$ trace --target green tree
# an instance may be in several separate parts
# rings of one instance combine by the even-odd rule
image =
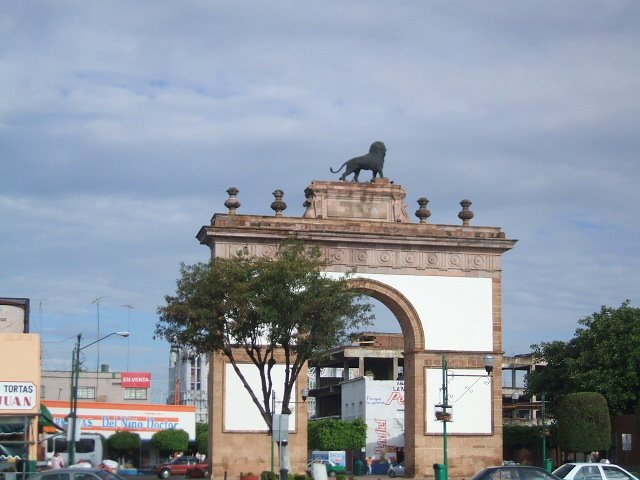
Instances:
[[[330,419],[324,419],[322,420],[313,421],[308,424],[308,448],[315,450],[360,450],[366,446],[366,433],[367,427],[365,423],[362,419],[357,419],[350,421],[346,421]]]
[[[124,459],[132,459],[136,457],[135,453],[141,448],[141,440],[139,434],[128,431],[117,431],[107,439],[107,444],[108,450],[119,458],[120,463],[124,463]]]
[[[603,306],[600,311],[580,320],[573,338],[567,342],[557,341],[540,343],[531,346],[537,360],[547,362],[545,367],[534,371],[527,377],[527,389],[530,394],[545,394],[552,400],[551,411],[553,412],[559,400],[566,394],[582,391],[598,392],[606,396],[612,415],[632,414],[640,398],[640,309],[631,307],[627,299],[618,309]]]
[[[196,447],[198,452],[203,453],[208,453],[208,437],[209,427],[207,423],[196,423]]]
[[[166,339],[172,345],[195,353],[220,352],[226,356],[270,429],[272,425],[271,401],[274,388],[271,372],[277,362],[276,353],[280,348],[284,358],[284,385],[277,390],[282,392],[281,413],[289,413],[293,386],[303,366],[309,359],[318,357],[332,348],[350,339],[355,329],[371,322],[371,305],[361,302],[362,295],[347,286],[348,274],[334,279],[322,273],[330,264],[321,258],[319,247],[309,247],[297,240],[291,239],[280,243],[274,258],[250,256],[246,250],[230,258],[216,258],[208,262],[188,266],[182,265],[175,296],[165,296],[166,306],[158,308],[160,319],[156,326],[156,336]],[[239,368],[235,355],[238,349],[243,350],[258,370],[261,384],[261,391],[255,391]]]
[[[611,425],[608,405],[604,396],[596,392],[580,392],[566,395],[559,404],[557,415],[558,445],[561,449],[570,452],[580,452],[584,453],[594,451],[608,450],[611,444]]]
[[[175,452],[183,452],[188,449],[189,437],[188,433],[183,430],[166,429],[154,433],[151,439],[152,445],[158,449],[163,456],[168,456]]]

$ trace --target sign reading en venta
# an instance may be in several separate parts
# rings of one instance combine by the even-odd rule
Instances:
[[[0,410],[31,410],[35,408],[37,404],[37,392],[35,384],[31,382],[10,382],[2,381],[0,384]]]
[[[123,388],[150,388],[151,376],[151,372],[123,372],[121,375],[121,384]]]

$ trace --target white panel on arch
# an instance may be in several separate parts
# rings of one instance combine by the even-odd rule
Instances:
[[[492,434],[492,392],[491,388],[494,378],[487,377],[484,369],[449,369],[448,384],[448,404],[452,406],[453,421],[447,424],[447,434]],[[443,403],[442,392],[442,369],[426,369],[425,421],[427,434],[443,434],[442,422],[435,419],[435,405]],[[455,376],[455,374],[462,375],[475,375],[474,377],[468,376]]]
[[[422,323],[425,341],[425,349],[432,350],[477,351],[493,351],[492,278],[480,278],[379,274],[357,273],[356,277],[372,279],[388,285],[403,294],[414,307]]]
[[[267,426],[257,407],[230,363],[225,364],[224,431],[268,431]],[[262,399],[262,391],[259,372],[256,366],[252,364],[239,364],[238,367],[258,398]],[[285,373],[285,365],[275,365],[271,373],[276,394],[276,411],[280,412],[281,407],[282,391],[284,383]],[[293,431],[295,427],[296,401],[295,395],[297,383],[293,387],[292,394],[293,398],[289,405],[292,412],[289,418],[289,431]]]

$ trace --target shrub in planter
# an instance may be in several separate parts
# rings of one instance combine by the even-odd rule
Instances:
[[[278,476],[275,472],[267,471],[263,471],[260,476],[260,480],[278,480],[279,477]]]

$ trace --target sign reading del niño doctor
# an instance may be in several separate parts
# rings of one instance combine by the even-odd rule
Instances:
[[[0,384],[0,410],[33,410],[37,405],[37,390],[35,384],[31,382],[19,382],[15,381],[11,382],[3,381]]]

